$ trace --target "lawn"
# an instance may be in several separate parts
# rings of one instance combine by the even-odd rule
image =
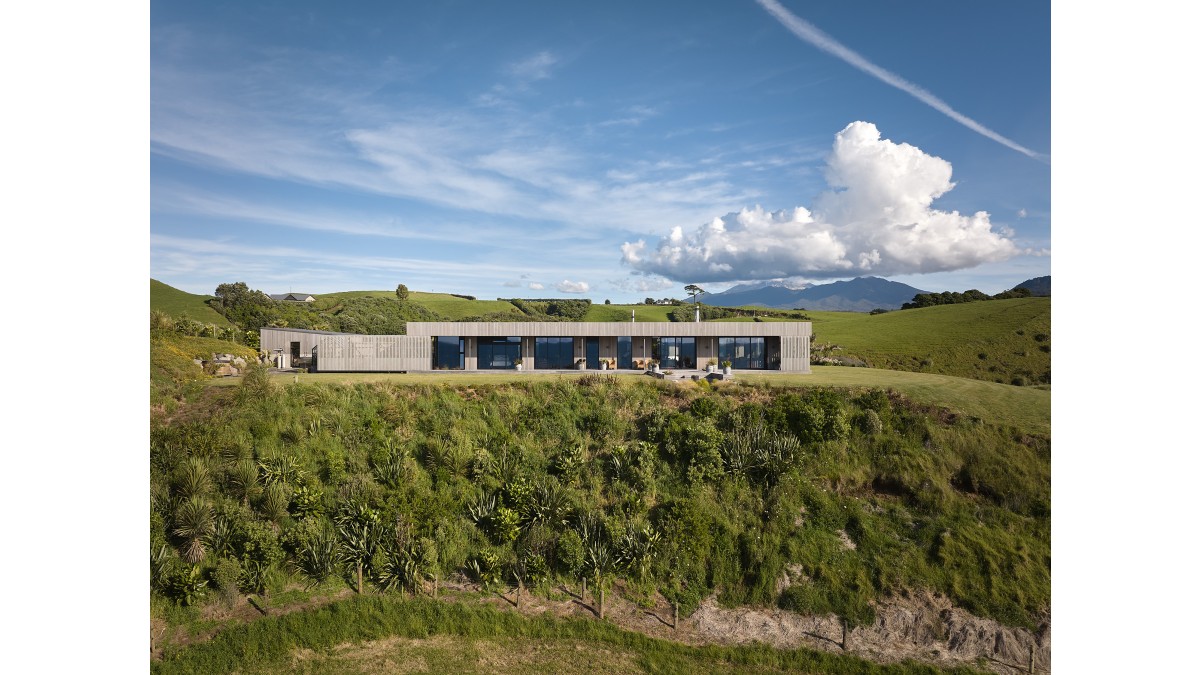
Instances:
[[[943,375],[876,369],[814,366],[812,375],[773,373],[736,373],[734,382],[777,387],[834,387],[894,389],[923,404],[942,406],[958,413],[1012,426],[1026,432],[1050,435],[1050,392],[1048,388],[1021,387]],[[553,380],[560,378],[576,378],[595,373],[492,372],[458,372],[442,371],[431,373],[396,374],[382,373],[344,373],[282,374],[274,376],[278,382],[352,384],[372,382],[389,382],[409,384],[447,384],[452,386]],[[210,381],[209,386],[235,386],[241,378],[223,378]],[[627,373],[620,377],[647,378],[644,374]],[[682,386],[698,386],[687,380]]]

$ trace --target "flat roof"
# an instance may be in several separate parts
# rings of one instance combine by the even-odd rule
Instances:
[[[458,322],[408,322],[406,326],[407,336],[504,337],[508,336],[537,337],[627,336],[638,337],[754,337],[778,336],[811,337],[811,322],[765,322]]]

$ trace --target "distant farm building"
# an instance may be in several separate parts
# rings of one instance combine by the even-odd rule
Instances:
[[[283,328],[261,328],[261,349],[271,355],[286,355],[289,364],[304,361],[317,372],[425,372],[437,370],[491,370],[644,369],[655,361],[664,369],[704,369],[708,364],[728,365],[737,370],[810,373],[811,322],[408,322],[405,335],[366,335]]]
[[[270,294],[269,297],[273,300],[284,302],[301,302],[310,303],[315,301],[315,297],[313,295],[301,293],[287,293],[285,294]]]

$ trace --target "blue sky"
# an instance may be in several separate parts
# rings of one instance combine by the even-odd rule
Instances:
[[[818,4],[748,0],[743,2],[477,3],[151,3],[150,276],[193,293],[211,293],[219,283],[241,281],[269,293],[409,288],[495,297],[586,297],[617,302],[682,295],[688,282],[718,291],[738,281],[779,278],[820,283],[866,275],[883,276],[929,290],[1001,290],[1050,270],[1050,3],[872,2]]]

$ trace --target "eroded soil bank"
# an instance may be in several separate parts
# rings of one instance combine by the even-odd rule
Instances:
[[[925,591],[888,599],[876,607],[876,619],[873,625],[853,628],[846,633],[844,651],[842,623],[835,615],[806,615],[775,608],[725,608],[709,597],[692,616],[680,617],[677,628],[671,626],[673,618],[670,605],[659,595],[653,608],[643,608],[624,598],[619,589],[605,596],[605,619],[622,627],[655,637],[693,645],[763,643],[779,648],[805,647],[850,654],[878,662],[895,662],[911,659],[948,667],[964,665],[1004,674],[1028,672],[1031,646],[1036,672],[1049,673],[1051,663],[1050,620],[1047,615],[1037,631],[1007,627],[954,606],[947,598]],[[596,617],[595,597],[579,598],[578,589],[558,588],[554,599],[523,593],[519,612],[532,615],[548,612],[560,617]],[[515,612],[513,592],[481,594],[477,585],[461,580],[441,585],[446,601],[480,602]],[[213,609],[221,618],[239,623],[261,618],[245,598],[234,611]],[[326,603],[318,599],[293,606],[273,607],[269,613],[275,615],[312,608]],[[172,643],[185,644],[207,641],[217,630],[189,638],[177,633]],[[348,591],[326,601],[349,597]]]

